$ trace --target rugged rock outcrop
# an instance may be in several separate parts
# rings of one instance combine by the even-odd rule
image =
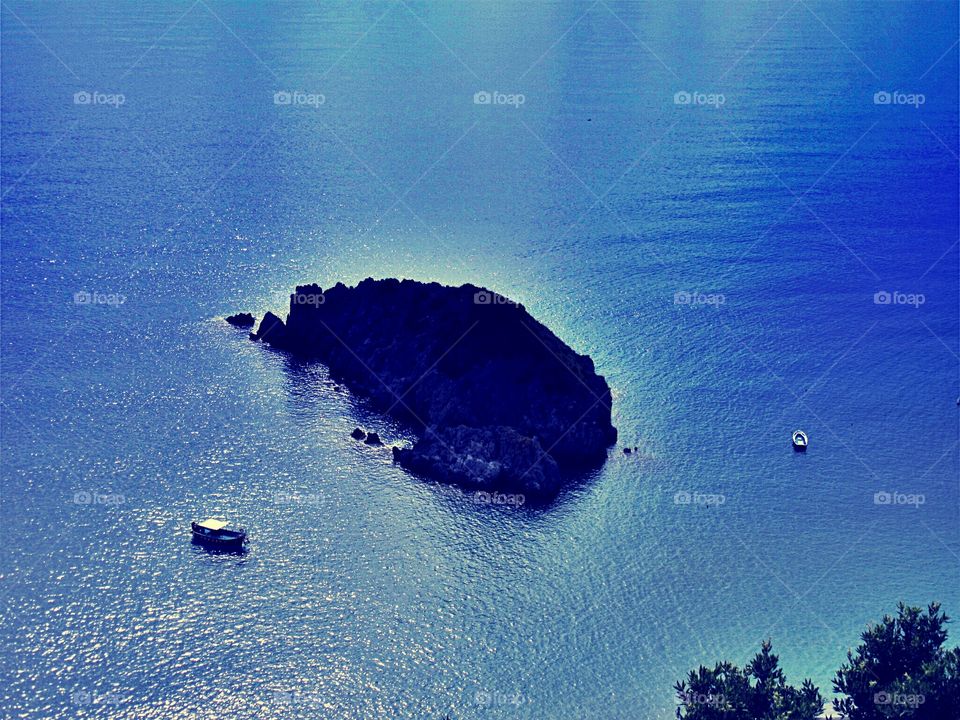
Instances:
[[[257,340],[269,342],[272,345],[283,347],[286,345],[286,329],[283,321],[277,316],[271,312],[267,312],[261,321],[259,326],[256,331],[252,336]]]
[[[226,322],[236,327],[246,328],[251,327],[255,324],[256,321],[254,316],[249,313],[239,313],[227,317]]]
[[[428,429],[413,448],[398,448],[393,455],[402,466],[428,477],[437,477],[469,487],[485,489],[511,489],[526,495],[539,496],[552,494],[560,487],[561,475],[556,462],[544,449],[537,439],[522,435],[512,427],[502,426],[475,428],[460,425],[452,428]]]
[[[493,292],[471,285],[453,287],[410,281],[368,279],[351,288],[339,283],[325,292],[317,285],[297,286],[286,322],[268,312],[252,337],[304,358],[317,359],[328,366],[332,376],[385,412],[412,425],[422,436],[413,448],[394,450],[395,460],[408,469],[433,478],[469,486],[545,496],[554,495],[567,475],[601,464],[618,435],[611,423],[611,393],[605,379],[596,374],[591,358],[576,353],[519,305]]]

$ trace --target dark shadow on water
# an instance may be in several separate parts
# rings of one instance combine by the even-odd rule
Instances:
[[[448,506],[460,509],[474,509],[479,512],[499,512],[515,514],[532,518],[537,518],[549,512],[553,513],[573,506],[578,502],[583,492],[596,482],[603,470],[603,466],[566,474],[562,482],[562,487],[556,495],[548,497],[529,497],[510,489],[487,490],[474,486],[457,483],[445,483],[403,468],[395,464],[411,482],[422,484],[431,489],[436,497],[445,501]]]
[[[317,359],[300,357],[284,350],[261,343],[263,350],[281,361],[290,401],[297,412],[318,412],[324,394],[336,394],[349,404],[358,421],[376,423],[378,428],[395,430],[402,437],[412,437],[417,434],[418,422],[411,418],[396,417],[396,413],[389,415],[385,413],[389,406],[378,405],[376,401],[354,391],[348,380],[334,373],[323,363]],[[348,434],[353,428],[344,428]]]

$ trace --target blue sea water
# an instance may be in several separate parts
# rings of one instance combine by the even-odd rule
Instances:
[[[8,2],[2,4],[2,461],[0,587],[0,715],[13,718],[672,718],[674,682],[691,668],[726,658],[742,664],[770,637],[791,682],[810,676],[829,696],[831,676],[865,625],[903,600],[960,613],[960,461],[958,457],[958,18],[953,2],[413,2]],[[579,352],[589,353],[614,390],[614,422],[634,455],[612,448],[607,465],[545,509],[483,506],[455,489],[421,482],[347,436],[355,424],[377,429],[390,444],[411,437],[331,382],[322,366],[301,367],[252,343],[221,320],[232,311],[282,311],[296,282],[355,282],[369,275],[485,285],[519,301]],[[244,557],[211,555],[189,543],[189,520],[217,513],[243,522],[252,535]],[[811,435],[809,453],[792,453],[788,436],[799,426]]]

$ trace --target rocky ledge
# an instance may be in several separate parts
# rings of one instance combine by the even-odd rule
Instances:
[[[339,283],[326,291],[315,285],[297,286],[286,321],[268,312],[250,337],[301,357],[325,363],[334,377],[383,412],[412,425],[421,437],[412,448],[394,448],[394,459],[408,470],[438,480],[486,490],[501,490],[544,498],[554,496],[566,478],[602,464],[618,433],[611,423],[611,390],[588,356],[578,354],[518,305],[493,292],[469,284],[459,287],[397,279],[365,280],[352,288]]]
[[[255,317],[249,313],[240,313],[226,317],[226,322],[236,327],[246,328],[247,327],[252,327],[255,323]]]

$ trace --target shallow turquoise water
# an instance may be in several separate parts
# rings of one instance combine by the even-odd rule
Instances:
[[[13,4],[3,6],[2,517],[0,704],[10,717],[390,717],[669,718],[674,710],[672,683],[691,667],[726,657],[742,663],[770,636],[792,680],[810,676],[824,689],[863,625],[903,599],[960,613],[958,493],[957,84],[957,14],[951,4],[696,3],[248,4]],[[228,312],[281,310],[295,282],[354,282],[368,275],[483,284],[520,301],[578,351],[590,353],[614,390],[616,426],[640,457],[612,451],[607,465],[543,512],[478,506],[455,490],[419,482],[347,436],[355,424],[376,428],[389,441],[407,436],[329,382],[322,367],[300,367],[249,342],[219,319]],[[243,521],[254,539],[246,558],[209,556],[188,543],[189,519],[217,512]],[[924,93],[923,106],[873,104],[875,92]],[[475,92],[523,93],[523,105],[474,105]],[[722,106],[674,104],[677,92],[724,94]],[[274,92],[323,94],[320,105],[274,105]],[[923,506],[875,504],[881,492],[924,495]],[[876,292],[923,294],[923,305],[874,303]],[[677,292],[724,296],[717,306],[675,304]],[[73,103],[82,92],[125,95],[123,105]],[[789,433],[799,426],[812,436],[806,456],[790,452]],[[723,505],[675,502],[683,492],[724,496]],[[76,303],[84,291],[105,302]]]

